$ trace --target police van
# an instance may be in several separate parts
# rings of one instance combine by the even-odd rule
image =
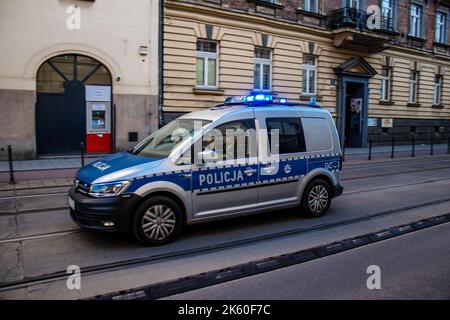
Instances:
[[[320,217],[326,214],[333,198],[342,194],[343,190],[340,180],[342,162],[339,138],[333,119],[328,111],[315,104],[290,103],[285,99],[274,99],[271,95],[257,94],[249,96],[227,98],[224,103],[210,109],[187,114],[169,123],[149,136],[130,150],[106,156],[100,160],[83,167],[77,173],[68,197],[71,217],[80,227],[103,231],[121,231],[132,234],[143,244],[152,245],[164,244],[173,240],[185,225],[263,212],[276,209],[297,208],[300,213],[313,217]]]

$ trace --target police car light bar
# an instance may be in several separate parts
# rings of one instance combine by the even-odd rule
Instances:
[[[254,95],[244,96],[235,96],[226,98],[225,103],[224,101],[224,106],[229,105],[237,105],[241,104],[252,105],[263,105],[269,103],[269,104],[289,106],[300,106],[305,107],[322,108],[316,104],[315,99],[311,99],[309,103],[296,103],[288,102],[288,98],[277,98],[275,102],[274,97],[270,94],[259,93]]]
[[[230,97],[226,98],[225,103],[226,104],[250,103],[256,103],[254,104],[265,102],[273,102],[273,96],[268,94],[255,94],[257,95],[243,96],[238,96]]]

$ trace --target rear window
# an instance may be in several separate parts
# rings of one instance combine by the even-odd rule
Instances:
[[[266,125],[268,130],[268,134],[270,149],[272,154],[285,154],[305,152],[306,148],[304,133],[301,118],[266,118]],[[276,136],[278,133],[278,140]]]
[[[328,120],[324,118],[303,118],[303,127],[306,137],[306,147],[309,153],[310,152],[329,151],[333,148],[331,131]]]

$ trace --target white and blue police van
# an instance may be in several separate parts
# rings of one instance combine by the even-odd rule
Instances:
[[[78,171],[68,197],[71,217],[80,227],[103,231],[121,231],[132,235],[143,244],[150,245],[164,244],[173,240],[186,225],[286,208],[297,208],[300,213],[313,217],[320,217],[327,213],[333,198],[343,193],[340,177],[342,162],[339,138],[331,113],[315,104],[290,103],[285,99],[274,99],[271,95],[257,94],[249,96],[227,98],[225,103],[207,110],[187,114],[167,124],[136,145],[133,149],[106,156],[100,160],[85,166]]]

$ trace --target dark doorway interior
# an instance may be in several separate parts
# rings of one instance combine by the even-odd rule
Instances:
[[[365,87],[364,83],[352,82],[348,82],[346,86],[345,113],[345,143],[346,147],[361,147],[364,145],[363,138],[364,113],[365,103]]]

